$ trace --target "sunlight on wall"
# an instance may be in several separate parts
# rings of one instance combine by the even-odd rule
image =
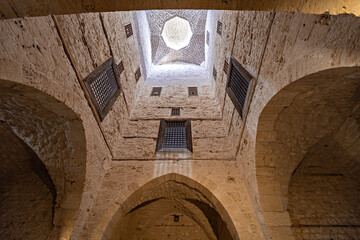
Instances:
[[[181,161],[175,160],[156,160],[154,164],[154,168],[153,175],[154,178],[157,177],[170,173],[177,173],[185,176],[192,177],[193,174],[192,161],[185,160]]]

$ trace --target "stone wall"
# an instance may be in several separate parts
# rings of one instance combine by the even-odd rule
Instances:
[[[354,110],[339,127],[329,134],[325,136],[316,144],[312,146],[301,162],[294,173],[289,185],[289,202],[288,209],[292,224],[292,231],[296,239],[322,239],[326,238],[341,239],[355,239],[359,237],[360,227],[359,208],[358,203],[360,199],[360,191],[358,187],[360,173],[359,144],[360,137],[359,124],[359,104],[357,104]],[[359,100],[358,95],[356,100]]]
[[[61,229],[64,218],[76,218],[84,188],[86,152],[78,144],[84,140],[83,129],[80,121],[76,119],[75,115],[71,110],[40,91],[11,82],[5,81],[1,81],[0,94],[1,102],[0,119],[8,124],[16,134],[19,137],[25,141],[41,159],[52,179],[56,187],[56,203],[57,210],[54,217],[56,220],[55,225]],[[64,224],[72,226],[75,222],[71,221]]]
[[[103,182],[102,191],[95,208],[91,210],[87,226],[82,236],[83,239],[114,239],[118,230],[127,213],[142,203],[164,198],[177,202],[181,200],[194,198],[206,202],[212,206],[226,223],[233,239],[248,239],[250,238],[261,239],[260,229],[256,222],[256,218],[242,178],[238,174],[237,168],[234,162],[211,161],[193,161],[189,160],[181,161],[172,161],[167,160],[152,162],[153,161],[141,162],[137,161],[113,162],[113,165],[106,175],[106,181]],[[186,215],[202,219],[200,214],[190,214],[188,209]],[[166,185],[172,182],[184,187],[180,188],[172,185]],[[206,225],[206,221],[196,221],[202,225]],[[168,206],[182,206],[173,203]]]
[[[0,188],[0,220],[1,224],[0,239],[54,239],[58,238],[58,230],[55,226],[54,217],[56,196],[55,187],[50,177],[41,161],[33,151],[13,133],[11,128],[6,123],[0,122],[0,137],[1,143],[0,148],[1,168],[0,179],[1,183]]]
[[[154,153],[159,122],[148,116],[154,108],[147,106],[156,102],[158,117],[169,114],[169,107],[165,103],[156,101],[142,102],[142,97],[149,94],[150,88],[141,88],[145,82],[142,76],[137,84],[134,73],[141,64],[135,37],[126,38],[123,25],[134,22],[130,12],[84,14],[5,20],[0,22],[0,69],[1,84],[7,84],[2,93],[1,118],[11,125],[17,135],[36,151],[47,168],[58,190],[63,189],[64,196],[59,203],[63,211],[60,236],[65,239],[107,239],[111,237],[130,204],[134,207],[138,205],[141,198],[142,186],[157,186],[169,177],[184,183],[190,183],[202,193],[206,192],[219,213],[231,225],[230,233],[243,239],[291,239],[304,233],[290,227],[302,220],[306,226],[308,219],[299,216],[302,206],[293,204],[297,199],[308,198],[302,193],[307,191],[300,183],[303,177],[295,175],[287,197],[288,184],[294,169],[311,147],[339,126],[347,126],[342,124],[352,110],[348,107],[358,83],[358,68],[350,68],[360,64],[360,21],[354,16],[309,15],[297,13],[245,12],[220,11],[216,15],[223,24],[223,32],[221,36],[215,33],[211,38],[215,39],[217,79],[213,83],[214,97],[208,97],[212,92],[210,88],[200,89],[205,97],[188,104],[194,107],[200,104],[207,110],[207,119],[192,120],[194,152],[187,160],[179,160],[179,155],[159,156]],[[112,55],[117,63],[123,61],[125,69],[120,78],[123,91],[105,119],[101,122],[83,86],[83,79]],[[233,55],[254,77],[254,83],[247,113],[242,120],[225,92],[226,75],[223,70],[224,61]],[[329,84],[329,79],[334,81],[327,96],[318,99],[316,94]],[[51,146],[63,145],[55,150],[70,150],[65,154],[53,154]],[[301,126],[303,117],[308,120],[307,131],[293,126]],[[187,111],[185,116],[199,116],[202,111],[196,110]],[[303,81],[297,80],[320,71],[319,76]],[[330,100],[336,96],[342,100],[337,105]],[[294,88],[282,89],[293,82],[298,83]],[[59,126],[61,138],[53,138],[57,135],[55,126]],[[36,145],[37,141],[50,148],[44,149]],[[35,129],[38,134],[27,134],[28,129]],[[171,92],[164,91],[166,100],[170,99]],[[316,86],[312,83],[322,80],[325,84]],[[331,68],[339,68],[333,72],[321,72]],[[63,178],[59,179],[54,175],[57,170]],[[60,122],[44,121],[47,119],[60,119]],[[31,117],[25,121],[22,112]],[[350,148],[351,141],[341,148]],[[36,105],[26,105],[35,99]],[[319,113],[328,112],[324,119]],[[286,211],[288,205],[291,212],[291,217]],[[181,100],[175,99],[173,104],[179,104]],[[349,154],[357,153],[356,147]],[[338,7],[330,11],[338,12]],[[13,90],[16,94],[8,96]],[[286,131],[294,128],[294,132]]]
[[[259,187],[260,197],[262,208],[265,213],[266,219],[275,231],[279,234],[278,223],[274,222],[275,215],[279,219],[283,219],[283,234],[290,234],[289,229],[285,231],[285,226],[290,224],[290,222],[285,221],[287,214],[286,210],[288,205],[288,190],[289,182],[297,168],[301,165],[304,157],[309,153],[311,148],[328,135],[340,127],[351,113],[354,106],[355,97],[358,86],[358,78],[353,76],[355,69],[351,68],[347,69],[339,69],[329,70],[308,76],[293,83],[286,87],[275,96],[270,102],[270,106],[274,107],[281,102],[280,111],[275,118],[267,107],[265,108],[262,116],[266,119],[259,127],[258,138],[263,139],[257,143],[257,176]],[[313,199],[318,198],[315,188],[306,190],[313,195]],[[343,160],[341,164],[353,166],[353,163],[340,158],[335,161]],[[270,121],[273,121],[272,130],[269,127]],[[316,162],[311,162],[316,166]],[[344,192],[343,197],[347,196]],[[325,174],[322,178],[326,178]],[[355,132],[358,130],[354,128]]]
[[[188,97],[188,88],[182,85],[164,87],[160,97],[150,97],[152,87],[147,85],[143,76],[136,82],[134,73],[140,65],[140,57],[135,30],[133,36],[126,38],[124,26],[130,22],[134,27],[134,22],[131,12],[119,12],[115,13],[101,13],[73,15],[55,16],[54,19],[65,49],[77,74],[80,84],[86,93],[82,80],[112,55],[117,65],[122,61],[125,69],[120,78],[122,93],[115,102],[111,110],[101,123],[91,101],[87,96],[88,101],[97,119],[114,159],[119,160],[135,159],[152,160],[160,158],[155,153],[159,122],[160,118],[170,118],[171,107],[181,107],[181,119],[191,118],[194,127],[193,136],[194,152],[191,159],[217,159],[222,160],[226,159],[233,160],[236,151],[233,145],[238,146],[240,130],[240,119],[235,116],[236,120],[232,121],[232,111],[225,119],[223,115],[225,92],[219,90],[220,94],[215,94],[214,85],[204,86],[198,86],[199,97]],[[223,40],[227,42],[226,46],[231,44],[233,28],[235,27],[233,19],[238,13],[232,12],[228,17],[226,12],[220,12],[219,17],[224,14],[224,32],[222,37],[212,36],[218,40],[217,49],[222,53],[228,52],[228,48],[222,49]],[[219,89],[223,89],[226,82],[226,74],[220,74],[223,66],[223,60],[219,65]],[[182,156],[172,155],[171,159],[182,159]],[[227,108],[231,109],[232,103],[228,102]]]
[[[156,239],[156,235],[160,239],[182,239],[186,238],[195,239],[217,239],[207,219],[202,211],[192,204],[186,201],[182,200],[180,195],[177,199],[153,199],[152,202],[147,201],[127,213],[117,226],[116,232],[112,234],[111,239],[127,239],[131,240],[142,239]],[[174,215],[179,217],[178,222],[174,221]]]
[[[1,57],[0,77],[2,88],[2,119],[10,124],[19,136],[36,151],[48,169],[59,193],[59,203],[62,210],[59,219],[61,227],[61,237],[67,238],[71,235],[76,219],[80,227],[87,213],[86,209],[91,206],[103,174],[102,171],[111,158],[98,125],[87,103],[72,65],[63,47],[63,43],[51,17],[44,17],[40,18],[20,19],[2,21],[0,25],[2,34],[0,47]],[[61,138],[56,138],[59,129]],[[60,152],[69,150],[67,155]],[[45,147],[37,145],[41,141]],[[53,149],[57,144],[61,145]]]
[[[269,144],[280,137],[273,130],[278,114],[290,104],[299,91],[309,91],[312,83],[304,84],[293,90],[281,92],[273,98],[276,93],[289,84],[305,76],[322,70],[340,67],[350,67],[360,65],[359,56],[358,35],[359,23],[357,18],[350,16],[321,16],[292,13],[275,13],[273,20],[269,20],[270,31],[263,56],[260,61],[254,94],[251,102],[242,137],[238,159],[244,171],[250,191],[253,195],[252,199],[258,212],[264,211],[265,220],[268,219],[268,228],[263,232],[268,232],[273,239],[291,239],[291,229],[284,227],[289,225],[289,219],[283,211],[287,200],[280,197],[282,191],[278,182],[273,182],[275,172],[281,165],[276,164],[277,159],[282,159],[276,154],[280,153],[269,148]],[[258,201],[259,199],[257,189],[266,196],[261,196],[261,205]],[[259,222],[265,226],[265,222],[259,214]],[[293,140],[299,145],[303,138]],[[247,38],[238,42],[248,42]],[[267,104],[271,100],[274,104]],[[298,112],[295,107],[294,114]],[[286,127],[282,131],[287,132]],[[302,154],[306,154],[305,148]],[[257,174],[257,181],[254,179]],[[353,78],[358,78],[354,74]]]
[[[65,195],[64,200],[59,202],[62,209],[61,226],[61,237],[78,239],[97,193],[96,189],[101,182],[102,170],[108,168],[109,153],[105,145],[109,143],[109,150],[113,150],[114,156],[122,159],[131,158],[154,158],[154,144],[156,140],[158,121],[130,121],[130,114],[137,98],[136,84],[134,73],[139,64],[134,56],[137,52],[134,36],[126,40],[124,31],[115,30],[122,29],[124,24],[132,20],[130,13],[105,13],[103,14],[77,15],[11,20],[2,22],[2,29],[8,33],[2,36],[2,78],[8,80],[25,84],[43,91],[69,107],[75,112],[75,116],[59,109],[59,104],[52,103],[48,98],[39,99],[39,103],[45,105],[47,109],[58,114],[69,121],[70,131],[66,137],[70,139],[74,137],[71,150],[80,149],[87,152],[86,159],[86,179],[84,187],[74,188],[80,193],[85,192],[82,196],[72,193],[74,178],[68,177],[65,187],[58,181],[58,189],[64,189]],[[125,70],[120,79],[124,91],[104,121],[100,122],[95,111],[84,90],[82,80],[92,71],[110,56],[114,57],[116,63],[123,61]],[[232,146],[222,147],[225,136],[221,122],[216,120],[208,121],[199,120],[193,122],[194,138],[194,146],[198,147],[194,153],[194,158],[204,158],[209,160],[215,157],[232,159],[233,155],[228,149]],[[76,164],[79,168],[69,165],[63,169],[65,176],[73,176],[70,172],[78,173],[77,178],[85,172],[80,168],[85,166],[85,162],[74,163],[82,157],[74,155],[69,157],[69,161]],[[15,97],[32,95],[26,102],[32,102],[36,92],[26,91],[22,89]],[[72,129],[72,119],[79,119],[84,127]],[[85,129],[86,148],[79,143],[84,142],[81,138],[82,129]],[[43,161],[52,156],[45,152],[41,157]],[[129,151],[130,147],[136,146],[141,141],[141,145],[136,147],[137,151]],[[248,204],[245,212],[251,215],[252,209]],[[60,159],[53,157],[48,166]],[[75,202],[82,199],[81,207],[76,206]],[[18,131],[25,130],[26,124],[22,124]],[[156,162],[155,166],[169,164]],[[14,121],[13,114],[6,118]],[[149,131],[154,135],[153,139],[149,138]],[[44,132],[40,126],[36,132]],[[211,129],[214,125],[218,126],[215,131]],[[80,209],[79,213],[69,210]],[[49,127],[50,135],[55,133]],[[236,200],[231,200],[234,208]],[[77,219],[74,231],[73,227],[75,219]],[[62,171],[53,171],[61,175]],[[210,107],[213,103],[205,103]],[[161,168],[157,172],[161,175]],[[131,138],[122,138],[127,135]],[[221,151],[215,149],[220,147]],[[147,171],[153,172],[151,168]],[[58,199],[62,198],[60,193]],[[155,125],[148,125],[150,122]],[[55,126],[58,124],[49,124]]]
[[[149,229],[143,239],[145,240],[170,239],[174,240],[181,239],[197,240],[198,239],[208,239],[201,228],[194,223],[191,219],[186,216],[179,214],[175,212],[173,215],[165,216],[157,221],[154,226]],[[178,223],[174,223],[174,215],[180,215],[180,219]]]

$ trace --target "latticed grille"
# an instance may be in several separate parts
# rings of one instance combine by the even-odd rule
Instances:
[[[229,64],[227,60],[225,59],[224,63],[223,70],[227,75],[228,72]]]
[[[118,89],[118,86],[112,66],[111,66],[103,72],[98,78],[90,84],[90,87],[100,108],[100,111],[104,109],[106,105]]]
[[[169,121],[161,120],[160,124],[158,140],[157,145],[157,151],[166,151],[164,152],[173,151],[192,151],[192,147],[191,130],[190,120],[182,121]]]
[[[187,147],[186,142],[186,138],[185,121],[173,121],[169,122],[166,122],[164,138],[164,141],[162,147],[164,149],[182,148],[186,148]]]
[[[226,90],[234,105],[241,117],[243,117],[249,93],[252,80],[253,77],[244,69],[236,59],[232,57],[231,59],[229,72],[228,77],[227,89]]]
[[[135,78],[136,82],[140,79],[141,75],[141,71],[140,67],[136,70],[135,74]]]
[[[124,66],[122,60],[117,66],[117,70],[119,75],[124,71]]]
[[[172,108],[171,111],[171,116],[179,116],[180,114],[180,108]]]
[[[218,21],[217,24],[217,33],[220,35],[222,35],[222,22]]]
[[[133,35],[133,31],[131,23],[130,23],[126,25],[125,26],[126,37],[128,38]]]
[[[118,68],[116,66],[114,63],[112,57],[99,67],[87,77],[84,81],[86,87],[93,103],[100,116],[101,120],[105,117],[106,114],[110,109],[112,105],[115,101],[120,92],[121,88],[119,82],[118,76],[119,72],[114,70]]]

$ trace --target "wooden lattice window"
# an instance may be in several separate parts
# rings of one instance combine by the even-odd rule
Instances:
[[[92,102],[96,109],[101,121],[103,120],[120,94],[121,90],[121,84],[120,86],[119,76],[116,64],[115,65],[114,61],[112,57],[103,64],[92,72],[89,76],[84,79],[84,83]]]
[[[239,62],[235,58],[231,57],[229,70],[228,73],[228,78],[226,90],[235,107],[242,118],[244,117],[246,107],[248,100],[252,82],[253,78]]]
[[[222,35],[222,22],[218,21],[217,24],[217,33],[220,35]]]
[[[126,37],[128,38],[133,35],[133,31],[131,23],[130,23],[126,25],[125,24],[125,29]]]
[[[159,130],[157,146],[156,151],[161,152],[192,152],[191,124],[190,120],[180,121],[169,121],[161,120]]]
[[[141,75],[141,70],[139,66],[135,73],[135,79],[137,83],[139,79],[140,79]]]

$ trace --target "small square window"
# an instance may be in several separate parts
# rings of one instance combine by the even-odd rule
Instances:
[[[197,87],[188,87],[188,92],[189,96],[198,96],[198,91]]]
[[[160,96],[162,89],[162,87],[153,87],[152,89],[151,96]]]
[[[157,145],[156,151],[161,152],[192,152],[191,124],[190,120],[182,121],[169,121],[161,120],[159,130]]]

